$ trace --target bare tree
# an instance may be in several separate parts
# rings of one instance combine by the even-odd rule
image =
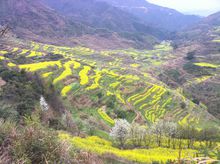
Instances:
[[[0,30],[0,38],[4,36],[5,34],[9,32],[10,28],[8,25],[5,25],[1,27]]]
[[[144,126],[140,126],[140,125],[136,123],[132,123],[130,127],[130,130],[129,137],[131,140],[133,144],[133,146],[141,146],[142,144],[146,138],[147,128]]]
[[[164,133],[164,120],[159,120],[159,121],[155,123],[152,127],[152,131],[156,136],[157,143],[159,147],[161,146],[162,138],[162,137]]]
[[[176,123],[167,121],[168,122],[164,122],[164,131],[165,135],[168,139],[168,147],[171,147],[171,140],[175,138],[177,133],[177,124]]]

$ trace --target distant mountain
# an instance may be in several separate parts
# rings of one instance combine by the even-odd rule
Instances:
[[[189,27],[183,31],[181,31],[178,35],[178,39],[183,40],[191,41],[195,41],[201,43],[205,43],[209,42],[217,37],[219,37],[217,33],[219,33],[218,31],[216,34],[216,29],[219,25],[220,27],[220,12],[217,12],[200,20],[197,24],[194,25]]]
[[[45,40],[59,41],[65,44],[65,43],[69,42],[69,44],[76,43],[91,45],[91,41],[103,39],[113,42],[113,40],[117,40],[116,45],[122,42],[126,45],[138,47],[146,47],[150,48],[154,44],[163,40],[170,39],[171,33],[168,31],[175,31],[176,28],[183,27],[182,24],[187,25],[191,20],[191,24],[200,18],[193,16],[186,16],[174,10],[150,4],[144,0],[135,1],[133,0],[118,0],[120,1],[112,0],[38,0],[34,1],[28,0],[0,0],[0,25],[7,24],[11,27],[13,32],[19,37],[34,38],[34,39],[38,38],[38,41]]]
[[[189,26],[197,22],[202,19],[198,16],[192,15],[185,15],[175,10],[168,8],[155,5],[150,3],[145,0],[98,0],[100,1],[104,1],[132,14],[136,16],[147,24],[151,24],[151,25],[159,28],[163,28],[170,31],[177,31]]]
[[[131,35],[131,37],[138,36],[142,36],[143,34],[147,35],[151,35],[162,39],[166,37],[165,31],[160,30],[149,24],[144,23],[143,21],[132,14],[118,8],[107,3],[99,1],[93,0],[43,0],[44,3],[59,12],[59,13],[68,17],[75,21],[79,21],[83,23],[96,29],[101,29],[119,33],[123,35]]]
[[[34,1],[28,0],[0,0],[0,25],[7,24],[11,27],[13,32],[19,37],[24,38],[38,38],[38,41],[46,40],[58,41],[65,43],[69,41],[72,43],[86,43],[91,44],[84,38],[90,38],[90,40],[105,39],[105,41],[110,40],[117,40],[117,44],[122,41],[126,46],[128,42],[130,47],[132,43],[136,47],[150,47],[155,43],[168,37],[167,32],[146,24],[135,16],[125,11],[111,5],[105,2],[98,2],[94,0],[38,0]],[[76,37],[85,36],[82,38],[76,38]]]
[[[202,20],[202,23],[208,24],[214,26],[220,26],[220,11],[218,12],[213,14],[207,17]]]

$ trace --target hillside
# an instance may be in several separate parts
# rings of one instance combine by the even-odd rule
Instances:
[[[136,36],[136,31],[132,31],[134,27],[133,27],[129,17],[122,16],[122,18],[128,19],[128,24],[132,25],[130,30],[131,33],[118,35],[117,31],[109,31],[104,29],[100,29],[98,25],[93,27],[88,24],[84,24],[83,20],[86,18],[82,17],[80,19],[70,19],[66,16],[61,14],[45,5],[40,1],[18,0],[19,1],[11,0],[6,1],[1,1],[1,11],[0,21],[1,25],[8,24],[12,30],[15,35],[20,38],[25,38],[38,41],[54,43],[62,45],[71,45],[82,44],[87,45],[93,47],[103,48],[128,47],[140,47],[146,45],[150,47],[158,40],[156,36],[151,35],[150,33],[140,37]],[[100,46],[95,46],[92,44],[98,40]],[[116,21],[116,17],[122,14],[118,13],[118,15],[111,15]],[[119,27],[124,25],[118,24]],[[126,23],[123,27],[127,27]],[[137,39],[141,39],[142,43]],[[102,44],[101,42],[106,43]],[[110,14],[114,14],[113,12]],[[117,21],[120,23],[121,21]]]
[[[219,89],[219,57],[220,51],[219,47],[220,43],[220,30],[219,13],[216,13],[207,17],[203,19],[196,25],[181,33],[180,34],[177,40],[178,46],[179,47],[176,51],[179,57],[179,59],[174,60],[172,65],[167,68],[162,74],[160,78],[164,80],[167,79],[167,76],[173,80],[173,82],[167,81],[166,83],[175,88],[183,88],[182,92],[189,97],[193,99],[198,103],[204,103],[208,107],[208,111],[214,115],[218,118],[220,118],[219,103],[219,95],[218,97]],[[193,63],[197,63],[196,65]]]
[[[218,27],[220,26],[220,22],[219,19],[220,13],[218,12],[202,19],[196,24],[192,26],[187,28],[178,34],[178,39],[185,39],[189,41],[196,41],[200,43],[205,43],[207,40],[208,42],[210,41],[214,39],[215,39],[216,35],[215,33],[218,32]]]
[[[153,44],[159,40],[164,39],[168,37],[167,32],[149,24],[144,23],[142,20],[131,14],[118,8],[113,6],[106,3],[93,0],[79,1],[81,0],[64,0],[66,1],[59,0],[55,1],[51,0],[44,0],[43,2],[47,5],[54,9],[61,14],[64,15],[74,22],[80,22],[95,29],[94,33],[98,33],[101,32],[103,36],[107,37],[113,33],[117,33],[121,37],[130,40],[135,41],[139,45],[148,46]]]
[[[218,13],[215,13],[209,16],[204,19],[203,20],[202,22],[206,24],[209,24],[211,26],[218,26],[220,23],[220,17],[219,19],[220,12],[216,12]]]
[[[2,25],[7,24],[12,28],[13,32],[17,34],[19,38],[20,37],[32,37],[43,36],[46,38],[60,37],[64,36],[73,35],[77,35],[84,32],[89,29],[85,29],[82,25],[75,23],[69,22],[63,17],[39,2],[40,1],[18,0],[19,1],[12,0],[9,0],[5,1],[0,1],[0,20]]]
[[[17,47],[3,50],[5,51],[17,55],[21,54],[27,57],[28,63],[20,64],[16,62],[16,58],[6,58],[5,60],[9,66],[16,67],[32,72],[38,72],[47,79],[47,76],[63,97],[68,97],[68,92],[73,93],[77,91],[76,95],[74,96],[70,94],[69,101],[77,103],[75,105],[81,108],[80,101],[85,101],[89,104],[84,104],[83,106],[100,109],[103,105],[99,106],[95,105],[94,96],[101,94],[108,105],[108,101],[115,100],[114,107],[119,109],[135,111],[138,108],[143,115],[142,118],[149,123],[154,123],[157,119],[169,116],[170,118],[174,113],[178,111],[178,117],[174,116],[171,118],[179,121],[184,120],[187,115],[188,121],[204,117],[204,119],[212,119],[211,114],[210,116],[202,110],[202,106],[198,106],[189,100],[183,97],[180,93],[173,91],[166,87],[166,85],[155,79],[155,75],[157,75],[157,71],[164,63],[173,58],[172,53],[172,48],[169,43],[166,42],[156,46],[154,50],[149,50],[141,51],[133,49],[123,50],[111,50],[97,51],[83,47],[76,47],[72,48],[68,47],[56,47],[52,45],[46,45],[35,43],[29,44],[29,46],[24,49]],[[48,57],[48,53],[63,55],[60,60],[50,61],[50,54]],[[54,67],[58,66],[57,73],[46,68]],[[194,117],[194,110],[196,110],[198,115],[202,115],[199,117]],[[187,105],[183,109],[179,108],[181,103]],[[72,64],[75,69],[73,73],[70,68],[69,68]],[[104,102],[101,103],[101,98],[98,103],[103,104]],[[91,97],[83,96],[85,95],[91,95]],[[148,56],[144,56],[147,52]],[[144,63],[148,63],[147,67]],[[201,113],[197,112],[201,109]]]
[[[142,162],[141,158],[131,158],[129,156],[121,156],[117,153],[119,150],[107,144],[109,130],[116,124],[115,120],[122,118],[131,123],[150,126],[157,125],[158,120],[163,119],[178,123],[181,127],[186,127],[190,124],[197,129],[203,129],[208,126],[218,129],[219,125],[219,121],[206,110],[206,106],[201,103],[199,104],[193,100],[187,98],[180,90],[175,90],[156,78],[165,64],[174,60],[173,49],[168,41],[155,46],[153,50],[140,50],[132,49],[108,50],[98,51],[84,47],[63,47],[33,42],[26,42],[17,40],[14,44],[5,42],[0,52],[2,54],[1,63],[6,66],[11,70],[25,70],[29,73],[34,74],[38,74],[43,80],[42,84],[50,87],[44,91],[49,104],[54,111],[63,117],[66,116],[62,114],[68,112],[73,120],[75,129],[72,133],[84,135],[91,134],[98,137],[93,142],[93,138],[82,139],[74,137],[72,141],[70,136],[64,132],[59,134],[62,139],[69,140],[75,144],[78,148],[90,151],[94,153],[99,150],[108,153],[110,148],[117,157],[123,157],[131,161],[136,160]],[[47,92],[53,87],[53,94],[61,98],[54,100],[54,96],[51,97]],[[41,113],[49,120],[55,116],[49,114],[51,111]],[[109,149],[104,150],[100,148],[99,141],[108,145]],[[175,157],[164,153],[164,157],[160,160],[175,159]],[[158,153],[158,150],[154,150],[152,145],[152,152]],[[62,126],[51,123],[53,127]],[[147,158],[143,162],[152,161]],[[196,148],[190,144],[189,148]],[[166,150],[170,153],[174,150]],[[9,114],[10,117],[14,116]],[[103,138],[107,140],[101,140]],[[186,150],[186,153],[190,151]]]
[[[201,18],[197,16],[191,15],[185,15],[175,10],[155,5],[148,2],[144,0],[140,0],[136,1],[132,0],[101,0],[99,1],[104,1],[117,7],[136,16],[147,24],[149,24],[160,29],[164,29],[168,31],[179,31],[185,28],[197,23]]]
[[[122,33],[135,33],[150,34],[159,38],[162,38],[164,34],[158,29],[150,25],[145,24],[141,21],[143,20],[138,19],[133,15],[118,8],[110,5],[106,3],[93,0],[79,1],[81,0],[64,0],[66,1],[59,0],[57,1],[45,0],[45,3],[62,14],[67,16],[74,20],[83,22],[83,23],[93,27],[96,28],[106,29],[112,31]]]

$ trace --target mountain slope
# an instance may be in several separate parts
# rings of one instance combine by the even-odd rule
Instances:
[[[211,25],[218,25],[219,27],[220,23],[220,12],[216,12],[218,13],[215,13],[203,19],[203,22],[208,24]]]
[[[60,94],[65,102],[70,102],[70,109],[75,108],[79,113],[84,113],[86,109],[92,109],[100,115],[100,109],[104,109],[110,113],[111,118],[117,118],[119,115],[115,109],[119,110],[125,114],[125,118],[131,122],[134,120],[140,123],[146,122],[152,124],[163,118],[169,118],[181,124],[196,121],[201,129],[205,122],[213,123],[217,120],[206,111],[204,106],[197,104],[186,98],[183,94],[176,90],[171,89],[164,83],[156,79],[157,74],[159,74],[163,68],[163,64],[174,58],[173,49],[168,41],[154,47],[154,50],[145,50],[127,49],[98,51],[84,47],[61,47],[31,42],[22,43],[15,48],[4,46],[4,51],[7,57],[2,60],[5,64],[12,68],[24,69],[30,72],[36,72],[49,83],[53,84],[56,89],[56,92]],[[21,64],[18,58],[11,56],[7,56],[7,53],[13,53],[16,57],[21,55],[28,60]],[[146,58],[146,53],[149,56]],[[60,54],[58,57],[56,54]]]
[[[219,34],[220,24],[220,12],[218,12],[216,13],[206,17],[201,20],[196,24],[187,28],[184,30],[178,33],[177,37],[177,41],[178,39],[179,43],[190,42],[188,43],[194,42],[198,44],[203,44],[202,48],[204,49],[208,48],[210,50],[215,51],[217,47],[216,45],[217,43],[220,38]]]
[[[167,36],[165,32],[151,26],[147,26],[134,16],[108,4],[103,2],[97,2],[93,0],[80,1],[78,0],[59,0],[55,1],[45,0],[46,1],[39,0],[35,1],[25,0],[8,0],[6,1],[0,0],[0,25],[8,24],[16,35],[21,38],[25,38],[54,43],[70,45],[77,44],[81,44],[90,46],[94,44],[93,41],[98,40],[105,43],[104,48],[119,48],[119,45],[123,47],[152,47],[152,45],[160,39],[164,39]],[[101,49],[103,47],[102,43]]]
[[[169,69],[163,69],[164,73],[161,79],[167,79],[167,75],[171,79],[177,84],[176,86],[182,88],[183,93],[192,99],[194,99],[197,103],[201,103],[207,106],[207,108],[210,113],[220,119],[220,111],[219,109],[220,103],[219,91],[220,85],[219,81],[220,77],[219,69],[220,63],[220,47],[220,11],[207,17],[201,20],[198,24],[191,27],[179,33],[177,40],[178,46],[179,47],[176,52],[180,58],[174,60],[168,64]]]
[[[155,5],[150,3],[145,0],[137,0],[139,1],[131,0],[101,0],[99,1],[104,1],[108,3],[118,7],[125,11],[131,13],[147,23],[159,28],[163,28],[169,31],[176,31],[184,28],[185,27],[189,26],[199,21],[200,17],[192,15],[185,15],[175,10]]]
[[[151,35],[157,38],[165,38],[166,36],[165,32],[153,26],[145,24],[142,20],[131,14],[118,8],[108,4],[104,2],[100,2],[93,0],[83,0],[85,1],[77,0],[56,0],[58,1],[50,0],[44,0],[43,2],[60,13],[61,14],[66,16],[70,18],[75,21],[81,21],[82,23],[97,29],[107,30],[107,31],[120,33],[123,36],[128,35],[137,39],[144,35],[147,36]]]
[[[86,28],[82,27],[81,25],[76,23],[72,23],[66,20],[65,18],[58,14],[54,11],[42,4],[38,1],[20,0],[1,0],[0,3],[0,23],[3,24],[9,24],[9,25],[17,35],[21,37],[24,35],[28,37],[31,37],[31,35],[38,35],[46,37],[62,36],[66,35],[71,34],[75,35],[79,33],[82,33],[82,31],[86,31]]]

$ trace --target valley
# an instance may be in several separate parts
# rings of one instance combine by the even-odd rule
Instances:
[[[79,99],[85,95],[89,96],[87,101],[93,101],[93,103],[98,103],[103,104],[101,99],[95,96],[101,95],[107,101],[111,101],[115,100],[114,107],[120,110],[140,111],[145,121],[150,124],[155,122],[159,119],[168,117],[173,120],[177,120],[181,121],[187,119],[187,123],[192,122],[198,122],[198,126],[202,126],[204,120],[213,122],[212,116],[206,112],[207,108],[204,104],[198,105],[187,98],[180,92],[181,88],[177,90],[172,89],[164,83],[158,80],[157,77],[164,63],[171,62],[174,60],[173,48],[168,41],[155,46],[154,50],[137,50],[133,49],[111,50],[96,51],[92,49],[84,47],[74,47],[74,48],[40,44],[32,42],[20,46],[26,48],[14,47],[7,47],[1,50],[7,57],[1,59],[8,66],[13,69],[23,69],[28,72],[40,74],[47,83],[53,84],[57,91],[65,99]],[[189,85],[201,83],[211,77],[203,76],[193,81],[188,81]],[[194,63],[195,66],[202,67],[216,68],[216,65],[205,63]],[[20,57],[25,57],[27,62],[21,64],[18,62]],[[185,108],[181,108],[181,104],[185,104]],[[62,59],[56,60],[56,56]],[[97,106],[97,110],[103,106]],[[106,109],[107,111],[112,109]]]
[[[206,17],[202,17],[194,15],[185,15],[175,10],[153,4],[143,0],[136,1],[132,0],[84,0],[42,0],[33,2],[28,0],[0,0],[0,164],[50,164],[54,163],[87,164],[123,164],[144,163],[149,164],[218,163],[220,159],[220,37],[220,29],[219,12]]]
[[[201,85],[206,85],[212,79],[218,78],[218,64],[205,63],[209,60],[199,58],[193,62],[183,58],[180,60],[183,67],[189,62],[195,69],[208,71],[212,74],[202,74],[198,76],[193,76],[185,70],[183,83],[178,84],[179,77],[175,78],[177,71],[181,68],[180,63],[176,65],[175,62],[180,61],[175,56],[178,50],[174,50],[170,41],[164,41],[157,45],[151,50],[124,49],[110,50],[97,50],[85,47],[64,47],[34,42],[24,42],[20,39],[9,43],[5,42],[0,52],[2,55],[1,60],[2,64],[14,70],[24,70],[29,73],[33,74],[37,74],[43,79],[43,83],[47,86],[53,86],[60,97],[65,107],[64,108],[70,112],[74,120],[80,120],[82,127],[97,129],[91,134],[101,137],[100,139],[108,133],[110,128],[114,126],[117,118],[122,118],[127,120],[131,123],[137,123],[141,125],[145,125],[152,126],[161,119],[174,122],[185,128],[190,124],[200,131],[208,126],[219,128],[219,120],[208,112],[208,107],[204,104],[207,102],[197,102],[187,93],[193,93],[190,89],[196,89]],[[91,143],[98,149],[89,148],[82,146],[84,142],[75,138],[72,139],[66,134],[61,133],[61,139],[68,137],[79,149],[89,150],[95,153],[109,153],[110,151],[104,149],[91,140],[87,145]],[[158,157],[154,158],[147,155],[145,160],[141,157],[146,155],[140,153],[140,157],[129,157],[129,150],[127,155],[118,155],[119,151],[109,147],[116,156],[120,157],[124,157],[129,160],[143,162],[157,161]],[[152,150],[152,152],[159,153],[160,151],[164,152],[164,157],[160,156],[160,160],[165,162],[168,159],[177,159],[165,153],[168,151],[170,153],[176,150]],[[195,150],[186,150],[185,158],[189,158],[189,151],[197,151]],[[170,80],[167,81],[161,80],[162,76],[167,76]],[[176,71],[171,71],[177,66]],[[174,80],[168,76],[174,76]],[[87,122],[93,124],[88,126]],[[173,82],[179,86],[173,85]],[[87,138],[85,142],[91,139]],[[121,150],[122,154],[126,153]],[[100,142],[108,142],[104,140]]]

